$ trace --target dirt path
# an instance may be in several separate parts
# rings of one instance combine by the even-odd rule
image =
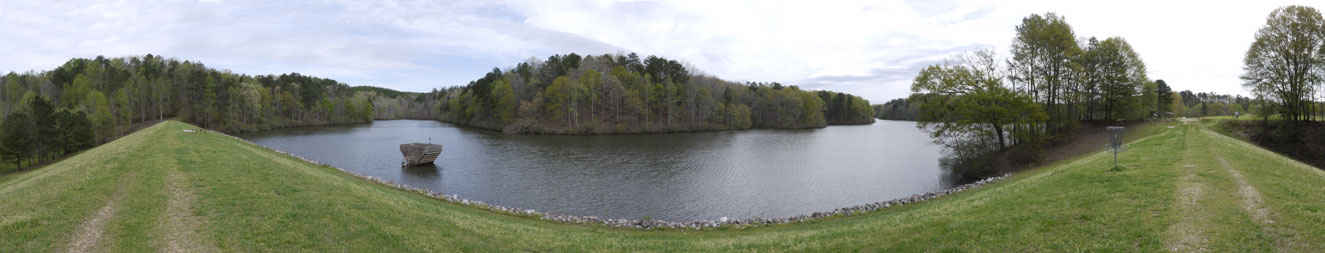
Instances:
[[[110,199],[89,219],[79,225],[72,240],[69,245],[68,252],[87,252],[92,250],[97,244],[109,219],[114,216],[118,208],[118,203],[124,196],[127,188],[130,184],[127,179],[122,179]]]
[[[1205,197],[1207,191],[1205,186],[1196,180],[1195,164],[1183,164],[1184,175],[1178,181],[1179,190],[1176,199],[1180,213],[1184,214],[1177,223],[1170,226],[1170,233],[1179,236],[1170,239],[1168,248],[1172,251],[1184,252],[1207,251],[1206,247],[1207,241],[1203,235],[1206,231],[1199,225],[1201,216],[1198,202]]]
[[[218,252],[214,244],[199,235],[199,229],[205,227],[205,219],[193,214],[193,206],[197,196],[188,188],[188,176],[179,171],[179,164],[166,168],[165,183],[165,190],[169,197],[164,215],[160,218],[159,225],[163,230],[164,235],[163,244],[165,252]]]
[[[1263,224],[1274,223],[1269,217],[1269,211],[1260,204],[1264,201],[1259,191],[1253,186],[1249,182],[1241,173],[1228,163],[1224,157],[1220,156],[1215,156],[1219,162],[1233,177],[1239,186],[1239,194],[1242,200],[1244,209],[1258,222]]]
[[[1306,246],[1294,239],[1295,235],[1292,231],[1274,225],[1275,221],[1271,217],[1271,211],[1267,207],[1263,205],[1263,197],[1257,188],[1249,183],[1249,181],[1222,156],[1215,156],[1222,166],[1229,171],[1232,176],[1239,186],[1238,194],[1240,195],[1243,209],[1257,222],[1269,232],[1282,236],[1277,242],[1277,246],[1280,250],[1299,251],[1306,249]]]

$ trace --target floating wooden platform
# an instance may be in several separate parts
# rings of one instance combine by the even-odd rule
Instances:
[[[402,166],[412,166],[424,164],[432,164],[443,150],[442,145],[438,144],[410,143],[408,144],[401,144],[400,149],[405,160]]]

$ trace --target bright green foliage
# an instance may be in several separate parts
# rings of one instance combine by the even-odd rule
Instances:
[[[239,104],[242,109],[240,114],[241,120],[245,123],[253,119],[257,119],[261,118],[264,107],[263,94],[268,94],[267,90],[260,85],[254,82],[243,82],[241,85],[241,90],[239,96]]]
[[[759,128],[805,128],[822,127],[828,124],[856,124],[872,122],[873,110],[864,99],[846,94],[838,95],[847,100],[838,103],[815,96],[816,92],[800,90],[798,86],[786,86],[779,83],[733,83],[707,76],[693,75],[682,63],[655,56],[642,59],[632,54],[591,56],[555,55],[542,62],[534,61],[517,64],[516,68],[505,71],[497,69],[463,87],[453,87],[442,90],[440,112],[444,121],[484,128],[517,132],[590,134],[611,133],[640,133]],[[504,120],[503,110],[491,110],[502,106],[490,102],[498,100],[492,91],[503,80],[510,85],[516,107],[513,121]],[[481,91],[489,91],[485,99],[469,99],[465,97]]]
[[[735,103],[726,106],[725,109],[729,124],[737,129],[747,129],[752,127],[751,115],[750,108],[743,104]]]
[[[1065,131],[1075,118],[1068,106],[1073,103],[1078,91],[1071,88],[1073,70],[1078,64],[1073,62],[1082,54],[1072,28],[1063,17],[1054,13],[1048,13],[1044,15],[1033,14],[1023,19],[1016,29],[1016,35],[1011,47],[1013,55],[1010,68],[1013,75],[1013,89],[1030,95],[1034,101],[1041,104],[1049,117],[1047,130],[1054,133]]]
[[[364,121],[373,121],[373,115],[375,114],[373,106],[371,102],[365,100],[360,102],[362,107],[360,111],[361,114],[360,119]]]
[[[575,116],[575,102],[578,97],[579,90],[575,82],[573,82],[567,77],[563,76],[555,79],[543,94],[548,101],[545,105],[545,109],[551,117],[552,120],[564,122],[565,126],[573,127],[573,119]]]
[[[1246,53],[1244,64],[1243,85],[1268,105],[1266,109],[1272,109],[1284,119],[1292,121],[1312,121],[1317,112],[1312,105],[1316,93],[1325,88],[1325,72],[1321,72],[1325,65],[1325,19],[1319,11],[1313,7],[1293,5],[1277,9],[1270,14],[1265,24],[1255,35],[1255,40]]]
[[[602,101],[600,92],[603,88],[601,78],[604,74],[592,69],[590,69],[582,72],[579,77],[581,92],[584,96],[589,107],[589,114],[595,118],[593,122],[594,124],[598,124],[596,109],[598,104]]]
[[[80,74],[75,77],[72,83],[65,90],[61,101],[64,108],[75,108],[83,103],[90,94],[92,85],[90,80],[86,75]]]
[[[1138,102],[1134,103],[1140,108],[1131,111],[1134,113],[1138,113],[1142,115],[1133,116],[1132,118],[1153,118],[1153,115],[1158,115],[1156,110],[1158,101],[1157,88],[1156,82],[1150,81],[1144,81],[1140,96],[1137,96]]]
[[[935,138],[951,135],[976,135],[996,139],[998,149],[1006,148],[1008,144],[1005,129],[1013,125],[1032,124],[1045,117],[1039,106],[1030,101],[1030,97],[1015,93],[1003,86],[1001,78],[972,65],[943,64],[927,67],[917,76],[911,88],[914,95],[910,99],[918,104],[919,110],[918,121],[921,128],[930,131]]]
[[[324,118],[329,118],[332,113],[334,113],[335,106],[331,100],[327,98],[322,98],[320,102],[318,104]]]
[[[1177,92],[1172,92],[1169,100],[1170,102],[1168,109],[1168,111],[1173,113],[1176,115],[1185,115],[1186,111],[1186,107],[1184,104],[1183,97]]]
[[[1148,80],[1145,66],[1139,56],[1125,40],[1119,37],[1112,37],[1098,43],[1092,42],[1086,51],[1086,58],[1092,58],[1095,64],[1092,68],[1088,68],[1088,73],[1092,73],[1096,76],[1093,80],[1099,89],[1104,108],[1104,120],[1109,121],[1118,120],[1138,109],[1133,98]],[[1149,107],[1142,107],[1138,110],[1144,110]]]
[[[513,91],[509,79],[504,78],[495,82],[490,96],[493,101],[493,107],[494,113],[499,120],[499,123],[504,126],[513,122],[515,118],[516,103]]]
[[[812,93],[804,92],[799,93],[801,104],[801,120],[804,125],[821,125],[826,124],[826,120],[823,114],[824,110],[824,101],[820,99]]]
[[[91,121],[95,130],[94,132],[96,137],[100,141],[105,141],[111,138],[114,128],[112,125],[113,121],[108,101],[100,91],[93,91],[89,93],[88,98],[85,103],[88,108],[91,108]]]
[[[981,51],[973,54],[964,62],[952,62],[926,67],[915,79],[911,88],[913,94],[909,99],[918,106],[917,127],[930,133],[935,143],[949,147],[954,155],[950,158],[959,161],[971,161],[991,152],[1002,151],[1016,142],[1033,140],[1038,137],[1031,129],[1047,117],[1040,107],[1027,95],[1014,92],[1003,85],[1001,77],[990,71],[994,63],[991,52]],[[978,178],[986,175],[984,170],[977,171],[959,170],[965,176]]]

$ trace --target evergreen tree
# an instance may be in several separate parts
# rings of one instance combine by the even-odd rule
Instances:
[[[33,134],[33,148],[39,161],[43,161],[54,151],[59,151],[57,140],[58,130],[54,127],[53,108],[49,101],[39,96],[29,101],[28,116],[31,124],[30,128],[35,130]]]
[[[1164,113],[1169,111],[1168,108],[1171,103],[1172,103],[1173,99],[1169,94],[1173,93],[1171,89],[1164,80],[1160,79],[1155,81],[1156,85],[1156,94],[1158,94],[1157,109],[1157,113],[1162,117]]]
[[[24,112],[15,112],[5,117],[4,123],[0,123],[0,129],[3,129],[3,133],[0,137],[3,141],[3,145],[0,149],[0,155],[5,159],[12,159],[20,169],[22,166],[22,160],[32,154],[34,140],[31,127],[31,121]]]

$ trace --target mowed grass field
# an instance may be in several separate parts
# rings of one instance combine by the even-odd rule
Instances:
[[[328,167],[317,166],[213,133],[184,133],[191,125],[171,120],[50,165],[0,178],[0,252],[95,251],[380,251],[403,252],[432,251],[1010,251],[1069,251],[1092,250],[1127,251],[1325,251],[1325,172],[1212,131],[1202,122],[1156,124],[1131,131],[1131,149],[1119,156],[1123,170],[1110,170],[1112,155],[1099,152],[1022,173],[1000,182],[935,200],[862,214],[827,218],[812,222],[748,228],[733,227],[699,231],[641,231],[549,222],[533,218],[511,216],[452,203],[366,181]]]

